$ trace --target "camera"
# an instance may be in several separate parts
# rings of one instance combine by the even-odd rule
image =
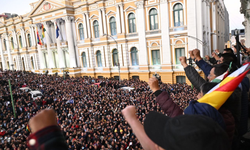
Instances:
[[[158,76],[160,75],[156,73],[152,75],[154,76],[153,77],[157,78],[159,82],[160,80],[161,82],[161,76]]]

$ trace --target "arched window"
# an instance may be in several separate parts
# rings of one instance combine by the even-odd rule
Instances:
[[[11,44],[13,50],[14,48],[14,40],[12,36],[11,38]]]
[[[130,13],[128,17],[129,27],[129,33],[137,32],[136,31],[136,26],[135,21],[135,17],[134,13]]]
[[[94,32],[95,38],[99,38],[99,24],[97,20],[95,20],[93,24],[94,28]]]
[[[118,66],[118,62],[119,64],[118,59],[118,53],[117,49],[114,49],[112,53],[113,62],[113,66]]]
[[[116,21],[114,17],[111,17],[110,20],[110,25],[111,35],[116,35],[117,34],[116,29]]]
[[[137,66],[138,64],[137,50],[134,46],[131,50],[131,56],[132,66]]]
[[[153,30],[158,29],[158,16],[157,11],[154,7],[153,9],[151,9],[149,13],[150,25],[150,30]]]
[[[27,35],[29,47],[33,46],[32,45],[31,41],[31,37],[30,34]]]
[[[31,57],[31,61],[32,69],[34,69],[34,62],[33,57]]]
[[[84,40],[84,35],[83,24],[81,22],[78,26],[79,33],[80,39],[80,40]]]
[[[102,62],[101,53],[99,49],[96,54],[97,63],[98,67],[102,67]]]
[[[4,41],[4,48],[7,52],[7,43],[5,42],[7,42],[5,38]]]
[[[86,54],[84,51],[82,54],[82,63],[84,68],[86,68],[87,67]]]
[[[22,45],[22,38],[20,34],[19,38],[20,48],[24,47]]]
[[[174,25],[175,27],[182,26],[183,26],[183,8],[182,4],[179,3],[175,5],[173,10],[174,20]]]

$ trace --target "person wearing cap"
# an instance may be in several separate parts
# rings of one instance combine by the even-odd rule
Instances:
[[[166,115],[155,112],[151,112],[147,115],[143,126],[137,118],[136,114],[136,110],[135,106],[128,106],[121,111],[126,120],[132,128],[133,132],[139,140],[142,146],[146,150],[160,150],[164,149],[169,150],[169,149],[174,150],[186,149],[195,150],[202,150],[200,149],[209,150],[213,149],[216,150],[229,150],[230,148],[229,140],[227,135],[223,128],[211,118],[203,115],[183,115],[171,118],[166,116]]]
[[[172,118],[156,112],[149,112],[144,122],[144,129],[147,136],[155,143],[156,149],[163,150],[161,149],[170,150],[184,150],[182,149],[189,150],[230,150],[230,146],[228,137],[225,131],[214,121],[209,117],[201,115],[183,115]]]

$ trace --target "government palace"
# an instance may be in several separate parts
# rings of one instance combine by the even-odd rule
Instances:
[[[229,16],[223,0],[40,0],[30,4],[31,8],[28,14],[13,14],[10,12],[3,13],[0,18],[0,67],[4,70],[23,70],[38,73],[43,73],[63,75],[66,70],[70,76],[92,76],[98,78],[112,77],[124,79],[137,78],[146,81],[156,73],[160,75],[163,82],[172,83],[176,83],[189,82],[185,75],[184,70],[180,63],[179,58],[181,56],[189,57],[188,51],[197,48],[201,50],[202,58],[206,55],[211,55],[211,52],[216,49],[223,50],[225,44],[229,39]],[[197,68],[198,72],[202,75],[202,72]]]

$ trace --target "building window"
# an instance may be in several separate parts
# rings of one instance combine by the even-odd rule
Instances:
[[[135,21],[135,17],[134,13],[130,13],[128,17],[129,27],[129,33],[133,33],[136,32],[136,26]]]
[[[137,66],[138,65],[138,61],[137,52],[138,52],[136,48],[134,46],[131,50],[131,56],[132,66]]]
[[[153,65],[160,65],[160,51],[158,50],[152,50],[152,59]]]
[[[175,27],[182,26],[183,26],[183,8],[182,4],[179,3],[175,5],[173,10],[174,20],[174,25]]]
[[[181,64],[181,63],[179,59],[181,56],[185,56],[185,52],[184,48],[176,48],[175,51],[176,60],[176,64],[179,64],[177,65]]]
[[[186,83],[186,77],[184,76],[176,76],[176,82],[179,83]]]
[[[102,76],[98,76],[98,79],[104,79],[104,77]]]
[[[118,59],[118,53],[117,49],[114,49],[112,53],[113,62],[113,66],[118,66],[118,62],[119,64]]]
[[[83,24],[81,22],[78,26],[79,33],[80,39],[80,40],[84,40],[84,35]]]
[[[97,20],[95,20],[93,24],[94,28],[94,32],[95,38],[99,38],[99,24]]]
[[[86,54],[84,51],[82,54],[82,63],[84,68],[86,68],[87,67]]]
[[[12,36],[11,38],[11,44],[13,50],[14,48],[14,40]]]
[[[23,37],[19,36],[19,40],[20,48],[24,47],[22,45],[22,38]]]
[[[7,52],[7,46],[6,39],[4,39],[4,48]]]
[[[110,20],[110,25],[111,35],[116,35],[117,34],[116,29],[116,22],[114,17],[111,17]]]
[[[96,54],[97,63],[98,67],[102,67],[102,62],[101,53],[99,49]]]
[[[31,57],[31,61],[32,69],[34,69],[34,62],[33,57]]]
[[[154,8],[150,10],[149,14],[150,26],[150,30],[153,30],[158,29],[158,17],[157,10]]]
[[[139,76],[132,76],[132,79],[135,80],[139,80]]]
[[[27,35],[29,47],[33,46],[32,45],[31,42],[31,38],[30,34]]]

